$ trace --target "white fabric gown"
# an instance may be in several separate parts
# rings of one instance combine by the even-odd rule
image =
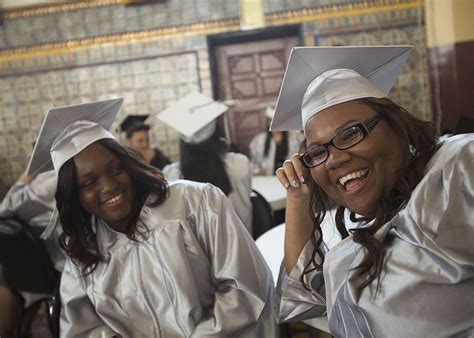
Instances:
[[[100,250],[105,258],[90,275],[80,276],[79,268],[68,260],[61,279],[61,301],[62,305],[60,327],[62,337],[101,337],[114,335],[129,337],[274,337],[277,333],[272,307],[273,283],[271,273],[249,234],[244,228],[227,199],[220,190],[211,185],[184,181],[178,181],[170,185],[170,196],[162,205],[152,208],[145,206],[140,215],[149,229],[148,238],[139,242],[129,240],[124,234],[113,231],[102,220],[94,220]]]
[[[425,176],[415,189],[406,207],[374,235],[385,244],[385,259],[378,292],[375,294],[375,282],[364,289],[361,295],[357,297],[357,287],[360,281],[352,269],[359,264],[363,256],[363,248],[352,240],[350,236],[333,247],[326,256],[323,268],[324,273],[315,271],[306,275],[306,280],[311,287],[311,292],[302,287],[299,278],[312,253],[313,246],[309,241],[303,250],[295,267],[288,277],[282,265],[277,289],[279,294],[278,318],[282,321],[295,321],[324,315],[327,309],[330,330],[336,337],[474,337],[474,134],[449,137],[429,162]]]

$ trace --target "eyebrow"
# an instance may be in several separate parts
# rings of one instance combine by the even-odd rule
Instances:
[[[347,121],[335,129],[335,130],[332,137],[330,139],[336,134],[340,132],[340,131],[344,129],[350,124],[361,122],[358,120],[350,120],[348,121]],[[317,141],[313,142],[307,146],[307,149],[309,149],[314,146],[323,144],[320,142]]]
[[[122,164],[122,162],[117,158],[112,158],[106,165],[107,168],[109,168],[116,165]],[[78,175],[77,179],[88,179],[92,177],[94,177],[94,173],[89,171],[81,175]]]

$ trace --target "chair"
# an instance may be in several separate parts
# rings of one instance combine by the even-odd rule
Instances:
[[[270,229],[275,226],[274,216],[274,212],[269,204],[261,194],[254,190],[252,190],[251,198],[252,206],[252,223],[253,229],[252,234],[254,239],[256,239],[261,235]]]
[[[39,293],[51,295],[50,300],[52,307],[58,307],[59,297],[54,297],[58,289],[59,274],[55,269],[48,253],[41,239],[27,223],[17,218],[0,218],[0,263],[2,266],[4,278],[9,288],[16,291]],[[57,330],[55,326],[57,319],[55,317],[57,312],[50,309],[48,313],[49,324],[51,331]]]

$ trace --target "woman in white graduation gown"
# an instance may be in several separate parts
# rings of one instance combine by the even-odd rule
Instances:
[[[457,136],[438,142],[433,126],[412,116],[405,110],[387,98],[387,94],[410,51],[410,46],[384,47],[325,47],[293,51],[288,70],[297,68],[292,62],[308,61],[313,75],[301,83],[283,84],[280,99],[288,98],[286,85],[301,94],[291,96],[300,104],[299,112],[277,111],[273,123],[274,128],[305,128],[306,148],[300,156],[295,156],[277,171],[277,176],[288,191],[286,221],[285,256],[278,283],[279,301],[278,316],[281,321],[302,320],[328,314],[330,332],[339,337],[474,337],[474,140],[474,135]],[[338,208],[335,220],[343,240],[327,252],[323,250],[320,224],[327,210],[335,203]],[[351,220],[360,222],[349,230],[343,216],[346,209],[351,212]],[[290,116],[284,114],[293,114],[299,118],[289,125]],[[282,107],[290,105],[282,102]]]
[[[60,244],[68,256],[61,280],[61,311],[60,330],[63,337],[139,336],[144,337],[227,337],[231,336],[254,337],[272,336],[276,334],[276,326],[271,312],[272,298],[272,280],[270,272],[249,234],[242,225],[223,193],[211,185],[181,181],[169,186],[159,171],[137,159],[132,151],[121,146],[107,130],[110,126],[121,104],[122,99],[116,99],[49,110],[28,172],[35,174],[51,164],[58,173],[58,183],[56,199],[60,222],[64,232],[60,238]]]
[[[252,233],[251,179],[251,173],[249,159],[244,155],[227,151],[227,142],[219,138],[215,119],[228,110],[225,105],[217,102],[197,92],[193,92],[182,98],[156,116],[181,134],[180,160],[165,167],[163,171],[167,180],[172,181],[179,179],[183,179],[212,184],[220,188],[229,199],[237,214],[249,232]]]

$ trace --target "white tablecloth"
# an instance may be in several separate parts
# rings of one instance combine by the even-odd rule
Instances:
[[[286,189],[281,185],[276,176],[252,176],[252,188],[263,196],[267,201],[270,205],[274,211],[284,209],[286,204]]]

